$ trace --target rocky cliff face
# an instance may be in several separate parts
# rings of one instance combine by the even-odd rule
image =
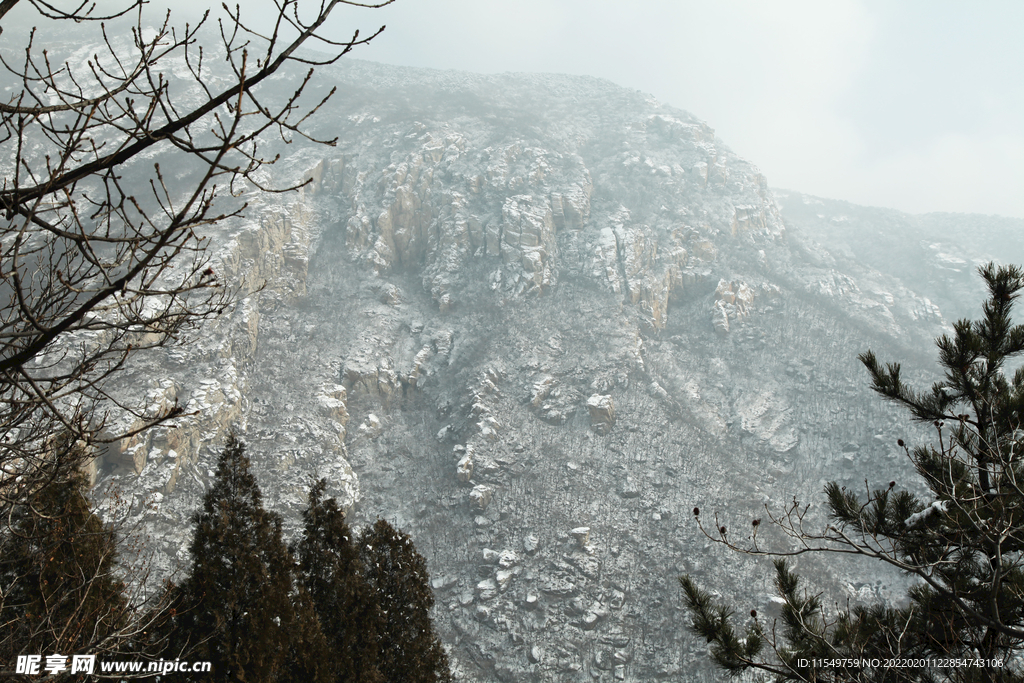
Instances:
[[[695,526],[689,511],[697,504],[740,530],[767,505],[816,499],[827,478],[854,485],[913,480],[894,447],[897,437],[926,437],[870,394],[855,355],[869,348],[925,372],[933,367],[930,341],[948,320],[947,308],[970,278],[927,288],[945,265],[917,260],[916,271],[903,269],[867,248],[876,218],[789,192],[780,204],[757,169],[731,152],[704,122],[631,91],[594,79],[529,75],[476,76],[350,62],[322,74],[343,92],[316,125],[340,139],[337,148],[290,148],[279,174],[314,178],[301,195],[256,200],[246,222],[222,227],[212,237],[219,271],[240,289],[237,306],[184,345],[140,359],[123,391],[143,392],[155,407],[179,400],[192,414],[109,450],[97,464],[98,476],[147,493],[157,508],[138,509],[164,572],[184,559],[190,516],[210,479],[216,451],[232,427],[249,443],[268,502],[295,524],[313,476],[326,476],[358,526],[382,515],[411,534],[428,560],[438,605],[434,617],[461,681],[638,681],[712,678],[702,645],[686,635],[675,576],[690,571],[705,585],[768,610],[770,567],[713,547]],[[825,567],[803,564],[840,598],[898,596],[889,579],[844,566]],[[914,221],[889,211],[887,221]]]

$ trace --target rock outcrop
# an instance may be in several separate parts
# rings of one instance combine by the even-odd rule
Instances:
[[[246,441],[268,502],[296,527],[311,476],[325,476],[357,527],[382,515],[410,534],[428,559],[437,605],[434,616],[460,680],[668,680],[709,670],[703,644],[687,639],[675,576],[688,571],[710,588],[761,605],[768,599],[770,567],[712,546],[690,521],[693,505],[749,520],[769,506],[817,498],[824,480],[911,477],[891,444],[920,435],[900,414],[873,398],[855,356],[870,347],[883,358],[912,359],[942,327],[945,284],[927,296],[917,287],[953,261],[933,259],[926,273],[872,267],[871,255],[829,249],[830,233],[804,213],[781,212],[763,174],[733,153],[697,118],[601,80],[573,77],[427,72],[351,61],[323,72],[347,94],[320,112],[319,124],[337,148],[288,147],[279,173],[314,180],[301,194],[254,198],[247,219],[211,231],[213,267],[239,290],[234,306],[185,344],[138,357],[122,390],[141,394],[153,411],[183,404],[188,415],[109,449],[96,474],[161,499],[158,510],[140,506],[134,513],[152,539],[160,573],[183,561],[191,514],[210,481],[217,451],[231,429]],[[845,590],[845,564],[816,576],[825,589]],[[896,596],[898,580],[880,576],[871,596]],[[782,203],[814,210],[793,194]]]
[[[611,430],[615,423],[615,410],[614,403],[610,395],[605,395],[595,394],[587,399],[587,404],[590,414],[591,428],[599,434],[606,434]]]

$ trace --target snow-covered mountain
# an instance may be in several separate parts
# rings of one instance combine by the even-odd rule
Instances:
[[[145,393],[153,405],[187,404],[191,415],[109,450],[97,465],[98,478],[147,493],[157,508],[138,508],[163,573],[185,558],[191,515],[212,475],[214,457],[232,427],[248,443],[268,503],[295,524],[313,476],[326,476],[357,526],[383,516],[411,534],[430,565],[437,602],[434,618],[461,681],[717,680],[700,642],[686,634],[676,575],[689,571],[706,586],[769,613],[770,565],[724,551],[699,533],[689,510],[696,504],[741,534],[751,518],[794,499],[818,501],[826,479],[856,486],[913,478],[894,446],[897,438],[928,438],[872,394],[856,355],[870,348],[923,384],[934,367],[932,340],[956,316],[976,314],[982,291],[971,269],[987,257],[1022,258],[1022,221],[951,215],[913,216],[774,191],[756,167],[732,153],[708,125],[691,115],[602,80],[555,75],[474,75],[346,61],[319,73],[322,87],[339,86],[339,94],[317,115],[315,132],[340,139],[336,148],[291,144],[275,172],[281,177],[313,177],[303,193],[255,198],[246,219],[211,232],[216,271],[241,288],[236,306],[183,345],[140,357],[120,390]],[[872,567],[817,565],[805,559],[800,570],[840,598],[897,598],[901,592]]]

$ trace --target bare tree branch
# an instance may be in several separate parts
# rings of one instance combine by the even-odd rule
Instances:
[[[134,354],[170,343],[232,305],[234,294],[212,270],[204,228],[241,214],[247,206],[235,197],[244,185],[277,192],[298,188],[267,186],[260,171],[276,160],[263,156],[261,145],[274,135],[286,141],[296,136],[329,145],[335,141],[313,139],[303,127],[333,94],[306,101],[314,66],[331,63],[379,35],[383,27],[363,39],[356,31],[347,42],[318,34],[338,4],[374,8],[390,4],[327,0],[272,0],[273,29],[264,35],[247,26],[237,5],[213,28],[207,14],[198,24],[175,28],[168,11],[151,27],[142,0],[126,0],[122,10],[100,14],[90,0],[60,8],[44,0],[26,0],[44,24],[71,20],[93,28],[94,44],[85,62],[69,63],[39,43],[46,30],[32,29],[21,50],[0,52],[0,72],[20,85],[0,103],[0,410],[0,542],[12,542],[14,519],[44,513],[29,502],[48,486],[71,479],[102,445],[122,439],[184,414],[177,404],[158,411],[117,398],[106,387]],[[113,652],[146,626],[135,617],[113,634],[91,642],[86,651]],[[305,70],[283,96],[275,97],[267,79],[291,65]],[[316,43],[333,51],[322,58],[299,54],[300,47]],[[226,61],[227,85],[208,68],[211,56]],[[107,31],[106,20],[132,21],[131,30]],[[126,426],[112,427],[111,409],[128,413]],[[0,0],[0,21],[18,4],[18,0]],[[60,643],[62,625],[53,623],[51,636]],[[96,577],[82,577],[84,590]],[[186,69],[168,69],[174,59]],[[1,601],[9,587],[0,586]]]

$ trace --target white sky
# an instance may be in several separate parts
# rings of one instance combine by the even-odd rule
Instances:
[[[360,58],[396,64],[488,72],[539,71],[594,75],[653,94],[658,100],[687,110],[707,121],[730,148],[759,166],[773,186],[914,212],[951,211],[1024,215],[1024,2],[798,0],[747,1],[607,0],[400,0],[386,9],[347,11],[335,28],[389,26],[383,35],[355,55]]]
[[[380,10],[346,8],[331,19],[331,34],[340,37],[357,27],[365,33],[387,23],[385,34],[352,54],[358,58],[394,64],[481,72],[536,71],[593,75],[652,94],[661,101],[687,110],[708,122],[728,146],[760,167],[772,186],[912,212],[945,211],[988,213],[1024,217],[1024,4],[1018,0],[955,2],[944,0],[616,0],[400,0]],[[196,0],[179,0],[173,6],[180,17]],[[247,2],[242,7],[254,14],[264,2]]]

